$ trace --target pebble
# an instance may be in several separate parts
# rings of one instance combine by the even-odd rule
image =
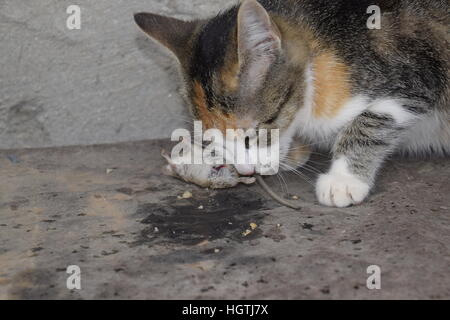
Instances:
[[[182,196],[183,199],[188,199],[193,197],[192,193],[188,191],[185,191]]]

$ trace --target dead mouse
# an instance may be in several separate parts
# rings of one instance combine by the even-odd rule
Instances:
[[[164,172],[168,175],[176,177],[184,181],[198,185],[205,188],[220,189],[236,187],[239,183],[247,184],[253,184],[257,180],[253,177],[241,177],[233,165],[226,165],[218,166],[203,164],[176,164],[163,149],[162,156],[167,160],[168,165],[164,167]]]
[[[299,209],[299,206],[285,199],[280,196],[270,188],[261,176],[251,177],[244,177],[240,176],[234,166],[230,165],[224,165],[218,166],[203,164],[176,164],[164,150],[162,150],[161,155],[166,159],[168,163],[163,170],[165,174],[178,178],[186,182],[195,184],[204,188],[219,189],[231,188],[236,186],[240,183],[247,184],[247,185],[255,183],[255,181],[275,200],[284,206],[295,209]],[[196,148],[194,145],[192,148]]]

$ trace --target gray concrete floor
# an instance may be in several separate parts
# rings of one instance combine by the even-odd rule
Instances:
[[[387,164],[369,201],[363,205],[345,209],[323,208],[316,203],[311,185],[292,176],[286,177],[290,193],[299,196],[302,209],[297,211],[282,207],[268,198],[258,186],[241,186],[235,189],[219,191],[202,190],[161,174],[160,148],[169,146],[167,141],[149,141],[125,144],[47,149],[0,151],[0,298],[41,299],[91,299],[142,298],[157,299],[245,299],[322,299],[353,298],[374,299],[425,298],[450,299],[450,199],[449,195],[450,163],[448,159],[424,161],[392,160]],[[81,290],[66,289],[66,267],[77,264],[81,269]],[[367,268],[370,264],[381,267],[381,290],[366,289]],[[177,199],[186,189],[193,193],[192,199]],[[241,234],[253,223],[259,226],[246,237]],[[270,183],[279,189],[278,181],[271,178]]]

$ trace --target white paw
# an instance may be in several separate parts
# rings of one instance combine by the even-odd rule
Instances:
[[[317,197],[320,203],[327,206],[340,207],[348,207],[348,206],[361,203],[367,196],[370,190],[370,186],[353,175],[349,174],[342,174],[334,172],[321,175],[317,181],[316,192]]]

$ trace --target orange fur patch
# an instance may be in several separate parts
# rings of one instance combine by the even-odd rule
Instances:
[[[221,131],[226,135],[226,129],[236,129],[236,118],[232,115],[225,115],[222,111],[217,109],[209,110],[207,105],[205,92],[201,84],[197,80],[194,84],[194,93],[193,102],[197,112],[198,118],[202,121],[204,129],[208,129],[215,128]]]
[[[227,92],[232,92],[237,90],[239,85],[238,77],[239,69],[239,65],[238,63],[234,63],[231,67],[225,67],[221,70],[220,75],[221,80],[222,84]]]
[[[351,94],[350,77],[347,66],[338,60],[334,54],[330,52],[324,52],[316,57],[313,62],[315,95],[314,93],[314,116],[318,118],[324,117],[331,118],[336,117],[346,101],[350,98]]]

